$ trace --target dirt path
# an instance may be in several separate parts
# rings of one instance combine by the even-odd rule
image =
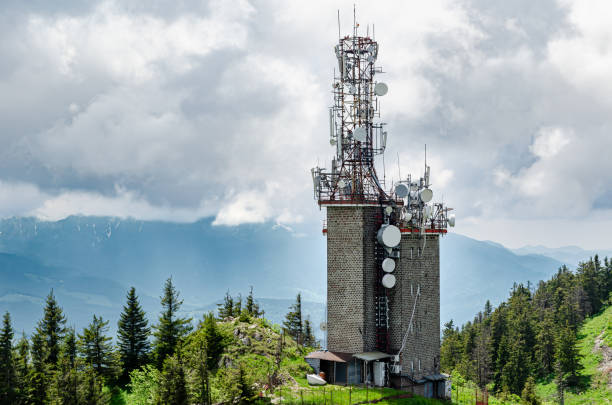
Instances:
[[[608,389],[612,389],[612,349],[606,345],[603,341],[603,336],[604,332],[602,332],[595,340],[594,350],[600,352],[603,358],[598,368],[602,372],[608,377]]]

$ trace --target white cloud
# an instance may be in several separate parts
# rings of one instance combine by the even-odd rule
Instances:
[[[318,220],[321,216],[313,200],[309,169],[318,162],[326,165],[333,153],[327,142],[327,107],[332,101],[329,87],[336,62],[332,49],[337,35],[336,9],[341,8],[342,32],[349,32],[353,2],[288,3],[280,0],[180,5],[173,3],[129,7],[118,1],[106,0],[75,12],[48,12],[37,8],[11,14],[12,27],[0,27],[0,210],[1,216],[33,214],[50,219],[77,213],[184,221],[212,215],[218,225],[273,221],[281,224]],[[603,157],[612,147],[609,121],[612,29],[607,20],[608,2],[598,1],[529,2],[529,14],[521,1],[507,4],[438,0],[414,4],[357,2],[357,17],[362,34],[374,22],[381,47],[378,61],[386,73],[377,78],[388,83],[390,91],[381,101],[381,119],[388,123],[389,137],[385,163],[387,183],[407,174],[422,175],[422,145],[426,143],[435,192],[483,232],[492,217],[524,221],[574,220],[608,209],[612,186],[612,162]]]
[[[529,147],[533,154],[540,158],[551,158],[557,155],[564,147],[570,143],[570,137],[573,135],[571,130],[569,130],[562,128],[550,127],[540,129],[540,130],[535,138],[533,144]]]

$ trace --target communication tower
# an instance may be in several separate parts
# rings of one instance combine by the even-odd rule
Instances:
[[[326,341],[328,353],[314,352],[306,358],[319,361],[319,368],[325,371],[332,383],[367,383],[422,389],[426,395],[428,380],[436,392],[440,389],[439,360],[440,329],[439,252],[439,237],[447,232],[447,227],[455,225],[455,217],[443,203],[434,202],[430,181],[430,167],[425,163],[422,177],[405,176],[387,189],[375,170],[375,158],[385,152],[387,141],[387,132],[380,113],[380,100],[390,88],[376,77],[384,72],[377,64],[379,45],[370,35],[362,36],[358,33],[358,24],[354,23],[352,34],[340,38],[334,50],[338,65],[332,85],[333,104],[329,109],[329,142],[335,150],[330,169],[316,167],[311,170],[314,196],[320,207],[325,207],[327,216],[323,231],[327,236],[327,253],[328,257]]]

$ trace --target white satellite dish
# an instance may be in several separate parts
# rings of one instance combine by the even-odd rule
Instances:
[[[346,187],[346,182],[342,179],[340,179],[337,184],[340,189],[341,187],[341,189]]]
[[[401,240],[401,232],[399,228],[393,225],[385,224],[379,230],[377,234],[377,239],[380,244],[384,246],[389,248],[393,248],[399,245]]]
[[[393,211],[393,207],[391,206],[386,206],[385,208],[385,212],[387,215],[391,215]]]
[[[381,82],[377,83],[376,84],[374,90],[375,94],[378,96],[384,96],[388,91],[388,87],[385,83]]]
[[[322,331],[326,331],[327,329],[327,323],[325,322],[321,322],[320,325],[320,330]]]
[[[433,193],[431,189],[425,188],[419,192],[419,196],[421,200],[422,201],[426,203],[432,200],[433,196]]]
[[[394,275],[390,274],[386,274],[382,279],[382,283],[385,288],[389,288],[389,289],[394,287],[396,283],[396,279]]]
[[[406,221],[410,221],[412,218],[412,214],[410,210],[406,207],[403,207],[402,209],[403,219]]]
[[[404,198],[408,195],[409,191],[409,187],[406,184],[400,183],[395,186],[395,190],[396,196],[400,198]]]
[[[450,227],[454,227],[455,225],[455,214],[450,214],[448,218],[448,224]]]
[[[396,265],[395,261],[391,258],[385,258],[382,263],[382,268],[384,272],[389,273],[393,272],[395,269]]]
[[[361,142],[365,142],[367,138],[367,132],[365,127],[360,126],[356,128],[353,132],[353,136],[355,140]]]
[[[423,210],[424,216],[425,219],[429,219],[431,217],[432,211],[432,207],[428,205],[426,205]]]

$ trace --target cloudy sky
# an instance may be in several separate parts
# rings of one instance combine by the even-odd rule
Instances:
[[[333,49],[338,33],[336,10],[340,9],[342,33],[350,32],[353,2],[221,1],[32,1],[4,0],[0,15],[0,217],[34,215],[51,221],[73,214],[130,216],[138,218],[189,221],[211,216],[220,227],[267,221],[293,227],[317,224],[323,217],[312,198],[311,166],[328,162],[334,152],[328,142],[327,108],[331,102],[331,79],[336,62]],[[457,210],[457,232],[481,239],[492,239],[514,248],[530,243],[554,246],[573,244],[588,248],[612,247],[612,30],[612,3],[604,0],[550,1],[517,0],[510,2],[436,0],[432,1],[357,2],[357,19],[362,33],[373,24],[380,49],[378,60],[391,91],[382,99],[382,115],[388,124],[389,138],[385,162],[387,180],[422,169],[423,145],[427,143],[435,194]]]

